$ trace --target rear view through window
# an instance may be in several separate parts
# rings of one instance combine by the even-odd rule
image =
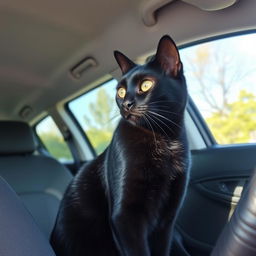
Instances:
[[[69,103],[68,106],[70,110],[79,123],[82,128],[88,137],[97,154],[102,153],[108,145],[111,140],[113,132],[114,131],[119,120],[119,111],[115,101],[116,89],[117,81],[113,79],[92,90],[77,98]]]
[[[248,34],[250,35],[237,36],[209,42],[186,48],[181,51],[181,56],[184,66],[189,92],[209,127],[216,140],[219,144],[252,143],[256,143],[256,53],[255,49],[256,41],[256,34]]]
[[[39,137],[46,148],[51,155],[59,160],[59,161],[64,162],[68,162],[73,161],[73,158],[69,149],[59,129],[53,120],[49,115],[36,125],[36,132]]]

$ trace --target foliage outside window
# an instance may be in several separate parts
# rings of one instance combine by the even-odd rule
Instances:
[[[44,118],[36,127],[36,132],[39,137],[50,154],[62,162],[66,162],[73,161],[73,158],[69,149],[62,135],[57,126],[53,120],[49,115],[48,117]]]
[[[117,81],[113,79],[94,89],[72,101],[68,104],[69,108],[81,126],[84,130],[96,152],[98,154],[102,153],[111,141],[113,133],[119,119],[119,111],[116,105],[115,98]]]
[[[256,143],[256,53],[255,49],[256,41],[256,34],[251,34],[242,36],[227,38],[206,43],[191,47],[181,50],[181,57],[183,61],[189,92],[206,121],[217,142],[221,144],[246,143]]]

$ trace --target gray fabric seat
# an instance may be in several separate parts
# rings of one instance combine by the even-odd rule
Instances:
[[[49,243],[44,235],[40,231],[30,215],[15,193],[5,181],[0,178],[0,244],[0,255],[3,256],[55,256],[55,255]]]
[[[24,204],[27,208],[44,234],[49,238],[52,229],[55,221],[61,199],[66,188],[72,178],[72,176],[66,168],[53,158],[37,155],[33,155],[36,149],[36,145],[32,130],[26,123],[10,121],[0,121],[0,175],[7,181],[20,197]]]

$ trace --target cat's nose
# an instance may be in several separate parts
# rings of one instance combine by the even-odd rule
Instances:
[[[125,100],[122,104],[123,107],[127,110],[131,110],[132,106],[133,108],[134,102],[134,101],[129,100]]]

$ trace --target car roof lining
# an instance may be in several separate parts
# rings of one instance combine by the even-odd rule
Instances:
[[[88,85],[108,74],[115,73],[117,66],[113,56],[113,50],[120,50],[134,60],[139,56],[153,52],[160,37],[164,34],[170,34],[175,40],[180,45],[199,40],[203,38],[255,28],[255,14],[256,2],[247,0],[241,1],[229,8],[218,11],[207,12],[180,1],[176,1],[159,10],[156,25],[149,27],[143,23],[142,15],[143,1],[125,1],[112,0],[106,4],[99,0],[89,2],[79,1],[74,2],[31,1],[16,1],[1,3],[0,8],[1,25],[0,60],[0,84],[1,88],[0,101],[0,119],[20,120],[19,111],[25,106],[30,106],[33,110],[23,121],[30,121],[48,109],[55,107],[60,102],[64,102],[77,92],[86,91]],[[81,79],[75,79],[70,76],[69,72],[71,68],[84,58],[91,56],[97,61],[98,66],[87,71]]]

